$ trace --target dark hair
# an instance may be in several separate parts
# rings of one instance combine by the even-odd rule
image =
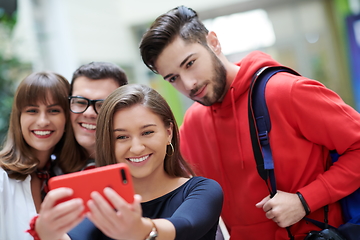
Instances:
[[[207,40],[206,38],[208,31],[198,17],[197,13],[193,9],[183,6],[179,6],[160,16],[155,20],[143,36],[140,45],[140,50],[142,58],[146,66],[155,73],[157,73],[155,63],[158,57],[161,53],[176,37],[180,36],[184,41],[194,43],[199,43],[206,47],[207,47]]]
[[[120,110],[139,104],[141,104],[160,117],[166,128],[173,124],[173,137],[171,142],[174,149],[173,155],[165,155],[164,170],[168,175],[178,177],[189,177],[189,175],[195,175],[180,153],[180,144],[178,128],[176,121],[170,107],[162,96],[153,89],[147,86],[138,84],[131,84],[129,85],[125,85],[117,89],[108,96],[103,104],[97,120],[96,143],[96,156],[95,160],[98,166],[102,166],[116,163],[114,144],[115,140],[113,134],[113,118],[115,113]],[[172,151],[170,146],[168,144],[168,152]]]
[[[109,78],[113,79],[118,85],[119,87],[128,83],[127,77],[123,69],[116,65],[112,63],[108,62],[92,62],[87,64],[86,64],[79,67],[73,74],[70,91],[70,95],[72,94],[74,82],[78,77],[83,76],[95,80]]]
[[[65,128],[65,132],[60,141],[56,144],[53,152],[57,157],[57,161],[66,165],[77,161],[80,155],[75,146],[75,140],[70,120],[68,95],[70,87],[69,82],[62,76],[58,74],[50,72],[35,72],[26,77],[19,85],[16,91],[12,108],[7,136],[5,140],[3,149],[0,152],[0,165],[8,174],[10,178],[24,180],[27,176],[35,171],[39,162],[32,152],[31,147],[27,144],[22,135],[20,122],[21,112],[26,106],[35,105],[39,102],[48,103],[50,95],[54,102],[58,103],[63,110],[66,118]]]

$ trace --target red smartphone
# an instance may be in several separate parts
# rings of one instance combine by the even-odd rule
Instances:
[[[50,178],[48,183],[50,191],[51,190],[62,187],[67,187],[73,189],[74,192],[72,196],[65,198],[58,202],[58,203],[66,201],[75,198],[82,198],[84,202],[85,208],[84,212],[90,211],[87,206],[87,201],[92,198],[90,196],[91,192],[96,191],[98,192],[107,200],[103,193],[103,189],[106,187],[109,187],[116,191],[119,195],[127,201],[127,202],[132,203],[134,199],[134,192],[133,188],[132,179],[128,166],[124,163],[118,163],[110,165],[82,171],[73,173],[66,174]]]

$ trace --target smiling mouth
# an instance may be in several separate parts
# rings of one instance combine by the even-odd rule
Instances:
[[[207,85],[204,85],[203,87],[198,90],[194,95],[193,93],[193,97],[196,97],[202,94],[204,91]]]
[[[147,155],[142,157],[136,158],[127,158],[127,160],[132,162],[135,163],[139,163],[144,161],[149,158],[150,155]]]
[[[38,131],[31,131],[36,135],[43,136],[50,135],[52,131],[42,131],[36,130]]]
[[[92,124],[80,123],[80,126],[89,130],[96,130],[96,125]]]

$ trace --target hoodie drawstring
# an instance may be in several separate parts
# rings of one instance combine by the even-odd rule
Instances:
[[[235,105],[235,100],[234,93],[235,89],[232,87],[230,88],[232,108],[233,114],[235,121],[237,143],[237,147],[239,152],[241,167],[241,169],[244,169],[244,160],[243,151],[239,150],[241,149],[241,147],[240,130],[237,113]]]
[[[224,175],[225,170],[223,161],[221,161],[221,148],[219,144],[217,130],[215,123],[214,115],[213,113],[214,111],[212,106],[210,107],[212,122],[213,126],[215,135],[215,139],[217,150],[218,155],[218,159],[219,160],[215,161],[215,165],[219,165],[217,164],[220,163],[221,171],[218,172],[221,174],[221,178],[224,183],[226,182],[224,178],[225,173]]]

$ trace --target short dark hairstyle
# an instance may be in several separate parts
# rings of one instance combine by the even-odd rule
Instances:
[[[105,100],[100,112],[97,120],[96,141],[96,156],[95,161],[98,166],[103,166],[117,163],[115,156],[115,140],[113,132],[114,132],[114,114],[118,111],[140,104],[147,108],[162,119],[165,127],[169,127],[172,123],[173,127],[173,136],[171,142],[173,149],[168,145],[166,149],[170,152],[173,151],[171,155],[166,154],[164,161],[164,170],[169,176],[178,177],[188,177],[194,174],[191,168],[183,158],[180,152],[180,142],[178,126],[170,107],[164,98],[155,90],[147,86],[139,84],[128,84],[120,87],[111,93]]]
[[[92,62],[87,64],[86,64],[79,67],[73,74],[73,75],[70,88],[70,95],[72,94],[73,88],[74,83],[77,78],[83,76],[94,80],[101,79],[110,78],[114,80],[118,85],[119,87],[128,83],[128,80],[124,70],[115,64],[108,62]]]
[[[197,13],[193,9],[183,6],[179,6],[158,17],[144,34],[140,43],[140,50],[142,58],[146,66],[155,73],[158,73],[155,64],[158,57],[161,53],[176,37],[180,36],[184,41],[192,43],[199,43],[207,48],[207,40],[206,38],[208,31],[204,25],[199,19]]]

